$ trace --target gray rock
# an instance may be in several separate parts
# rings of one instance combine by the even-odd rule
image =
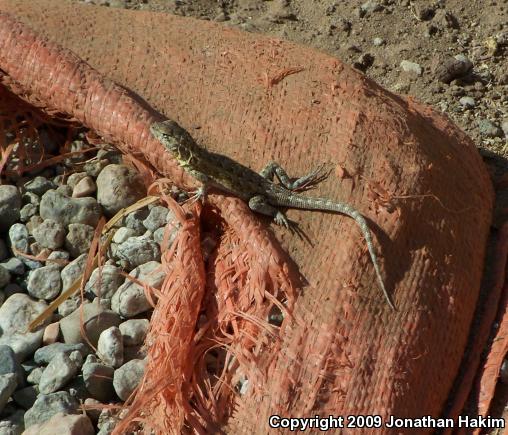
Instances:
[[[23,224],[19,223],[15,223],[10,227],[8,235],[10,244],[11,247],[23,253],[29,253],[29,235],[27,227]]]
[[[45,395],[43,394],[39,395],[33,406],[26,412],[24,417],[25,423],[25,427],[28,428],[33,425],[42,423],[50,419],[54,415],[60,412],[67,414],[78,414],[79,403],[67,392],[61,391]]]
[[[23,206],[20,211],[20,221],[24,223],[28,222],[33,216],[37,215],[38,211],[38,206],[30,203]]]
[[[34,235],[33,234],[34,229],[44,221],[39,215],[34,215],[36,216],[32,216],[28,222],[26,224],[27,229],[30,235]]]
[[[99,159],[94,159],[94,160],[87,162],[83,167],[83,168],[89,176],[93,177],[97,177],[104,168],[110,164],[109,160],[104,159],[98,160]]]
[[[62,185],[57,187],[56,192],[57,192],[65,196],[70,198],[72,195],[73,190],[70,186],[66,185]]]
[[[462,104],[460,105],[467,109],[473,108],[476,106],[476,102],[473,97],[464,96],[459,99],[459,103]]]
[[[17,187],[12,185],[0,185],[0,232],[8,231],[9,227],[18,221],[20,216],[20,211],[22,203],[22,197]]]
[[[0,288],[2,288],[9,284],[11,277],[9,271],[2,265],[0,265]]]
[[[23,203],[28,204],[32,204],[38,207],[40,204],[40,197],[37,195],[33,193],[29,192],[25,192],[22,196],[22,199]]]
[[[44,219],[51,219],[60,223],[66,227],[70,224],[75,223],[79,223],[89,225],[95,227],[97,224],[101,215],[101,210],[99,205],[95,199],[90,197],[82,198],[71,198],[55,190],[49,190],[41,197],[40,212],[40,216]]]
[[[79,308],[69,315],[60,321],[60,326],[63,338],[66,343],[82,343],[86,341],[81,335],[81,317],[83,320],[84,328],[88,338],[93,345],[96,346],[100,335],[102,331],[112,326],[118,326],[121,322],[118,314],[110,310],[105,309],[96,303],[90,303],[82,306],[82,314],[80,313],[81,308]]]
[[[135,230],[131,228],[125,227],[120,227],[115,233],[112,239],[114,243],[120,244],[126,241],[128,238],[133,237],[139,235],[139,233]]]
[[[97,178],[97,200],[102,206],[106,215],[111,216],[120,210],[131,205],[146,195],[146,191],[139,173],[124,165],[110,164],[101,171]]]
[[[97,296],[108,299],[112,298],[114,294],[125,279],[121,274],[121,270],[115,266],[111,265],[105,265],[100,268],[95,269],[92,273],[89,280],[85,286],[85,290],[90,291]]]
[[[151,261],[160,261],[161,256],[160,247],[155,241],[143,236],[137,237],[129,237],[124,243],[117,245],[116,256],[119,260],[123,260],[131,267],[136,267]]]
[[[166,225],[169,212],[167,208],[160,206],[155,206],[150,209],[148,217],[144,221],[143,219],[143,224],[145,228],[151,231],[154,231],[163,226]]]
[[[16,374],[17,380],[17,385],[22,387],[25,383],[24,374],[24,370],[16,358],[16,356],[11,347],[6,345],[0,345],[0,375],[12,373]]]
[[[93,300],[98,302],[103,308],[107,310],[111,310],[111,299],[109,298],[97,297]]]
[[[23,435],[52,435],[56,434],[65,435],[94,435],[95,433],[93,426],[89,418],[85,414],[71,415],[66,415],[62,413],[57,413],[44,423],[31,426],[29,429],[25,431]]]
[[[76,172],[72,174],[67,178],[67,183],[65,183],[73,189],[82,179],[83,179],[87,177],[87,176],[86,172]]]
[[[15,403],[21,407],[26,410],[32,407],[39,393],[38,388],[32,385],[21,389],[16,390],[13,394],[12,397]]]
[[[55,221],[50,219],[46,219],[39,225],[33,230],[33,235],[36,241],[43,247],[55,250],[63,246],[65,238],[65,229],[63,225]]]
[[[34,194],[40,196],[47,192],[47,191],[56,187],[52,181],[45,178],[41,176],[36,176],[35,178],[25,184],[24,187],[26,191]]]
[[[71,360],[67,354],[60,352],[55,355],[43,372],[39,384],[39,389],[42,394],[47,394],[55,392],[59,390],[78,373],[78,366]]]
[[[10,398],[12,394],[15,390],[17,386],[17,375],[13,373],[6,374],[0,375],[0,411],[1,413]]]
[[[28,324],[47,308],[47,303],[40,301],[35,301],[27,295],[22,293],[16,293],[9,297],[0,308],[0,331],[2,331],[2,335],[0,339],[0,344],[6,344],[11,346],[19,362],[23,361],[37,349],[41,344],[43,333],[43,328],[47,321],[34,332],[27,332]]]
[[[497,137],[501,137],[504,135],[500,127],[487,119],[482,119],[477,121],[477,124],[479,128],[481,134],[486,137],[490,137],[492,138]]]
[[[117,424],[117,420],[113,418],[109,418],[104,421],[100,427],[98,433],[97,431],[97,435],[111,435],[113,432]]]
[[[373,39],[373,45],[377,46],[381,46],[385,44],[385,40],[381,38],[377,37]]]
[[[66,250],[70,253],[71,257],[77,257],[88,252],[94,235],[94,227],[89,225],[81,224],[70,224],[68,227],[68,233],[65,239],[65,246]]]
[[[146,360],[139,360],[133,359],[114,371],[113,386],[118,396],[122,400],[126,401],[137,386],[143,377],[146,364]]]
[[[114,326],[103,331],[100,335],[97,347],[97,354],[104,363],[115,368],[120,367],[123,363],[123,343],[122,334],[119,328]]]
[[[368,1],[364,3],[360,6],[360,10],[365,14],[382,11],[385,8],[381,4],[373,0],[368,0]]]
[[[125,218],[125,226],[136,231],[137,235],[143,234],[146,229],[143,224],[143,222],[147,217],[150,212],[146,209],[140,209],[135,211],[128,214]]]
[[[87,254],[82,254],[62,269],[61,273],[62,285],[62,291],[66,290],[83,274],[87,258]]]
[[[122,334],[123,340],[125,346],[134,346],[141,345],[144,341],[146,337],[150,324],[148,319],[129,319],[119,325],[119,328]]]
[[[114,295],[111,302],[112,310],[124,317],[129,318],[152,308],[146,297],[144,287],[128,279],[127,278]],[[151,261],[138,267],[131,271],[129,275],[133,276],[138,280],[151,286],[159,290],[165,277],[165,273],[162,269],[161,264],[155,261]]]
[[[83,366],[82,371],[85,384],[88,391],[92,397],[102,402],[107,402],[113,399],[115,395],[113,384],[114,368],[104,364],[87,360]]]
[[[154,240],[160,245],[162,244],[164,237],[165,227],[161,227],[154,231],[153,236]]]
[[[50,252],[52,253],[47,257],[46,265],[55,264],[61,268],[65,267],[68,263],[70,258],[70,254],[69,253],[65,251],[61,251],[57,250],[57,251]]]
[[[42,367],[38,367],[34,369],[31,372],[27,377],[27,382],[31,384],[38,384],[42,375],[44,368]]]
[[[75,365],[79,368],[81,368],[84,362],[84,358],[82,353],[76,350],[77,351],[72,351],[69,355],[69,359],[74,362]]]
[[[60,268],[56,265],[49,265],[37,269],[30,272],[28,279],[27,290],[30,295],[37,299],[52,300],[60,294],[62,287],[60,275]]]
[[[62,303],[59,305],[58,310],[58,314],[63,317],[66,317],[76,310],[81,304],[81,299],[79,296],[75,296],[67,299]]]
[[[29,258],[22,258],[22,260],[26,267],[31,270],[34,270],[43,266],[43,263],[38,261],[27,259]]]
[[[24,428],[24,410],[17,410],[12,414],[7,417],[3,417],[0,421],[0,435],[22,435]]]
[[[8,259],[8,260],[1,263],[0,262],[0,266],[8,270],[10,274],[17,275],[23,275],[25,272],[25,266],[23,262],[18,258],[17,257],[13,257]]]
[[[419,63],[411,62],[406,60],[402,60],[400,64],[400,66],[404,72],[416,74],[416,75],[421,76],[423,71],[421,65],[417,64]]]
[[[43,347],[37,350],[34,355],[34,361],[38,364],[48,364],[57,354],[62,353],[69,355],[74,352],[78,351],[83,357],[88,355],[91,352],[88,346],[82,343],[70,344],[57,342]]]

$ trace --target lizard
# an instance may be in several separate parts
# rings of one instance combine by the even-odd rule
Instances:
[[[272,217],[276,224],[289,228],[291,223],[279,207],[284,207],[311,210],[336,212],[351,217],[359,226],[366,243],[380,287],[389,306],[395,311],[395,307],[385,287],[372,239],[371,232],[363,215],[349,204],[328,199],[304,196],[294,191],[316,181],[320,178],[320,167],[306,175],[295,180],[291,180],[281,166],[273,161],[267,164],[259,173],[224,155],[211,152],[199,145],[186,130],[173,120],[167,120],[162,122],[155,122],[150,125],[150,133],[160,142],[182,168],[202,184],[197,193],[198,198],[204,198],[207,188],[212,187],[231,194],[245,201],[252,211]],[[276,176],[280,184],[272,182]]]

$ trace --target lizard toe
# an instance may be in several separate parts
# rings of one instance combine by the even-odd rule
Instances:
[[[289,229],[290,225],[288,220],[285,215],[281,212],[278,212],[275,217],[274,220],[277,225],[283,226],[288,229]]]

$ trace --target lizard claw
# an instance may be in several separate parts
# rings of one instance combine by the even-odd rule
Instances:
[[[193,196],[189,198],[190,203],[193,203],[197,201],[200,201],[204,203],[206,199],[206,190],[204,186],[200,186],[194,193]]]
[[[275,223],[278,225],[283,226],[291,232],[292,234],[296,234],[300,239],[308,241],[310,244],[310,240],[300,228],[297,223],[288,219],[282,212],[278,212],[274,219]]]
[[[274,218],[275,223],[278,225],[283,226],[287,229],[290,229],[290,222],[287,218],[283,213],[279,211]]]
[[[330,169],[327,169],[327,164],[323,163],[316,168],[308,174],[294,181],[294,188],[291,190],[298,191],[305,191],[314,188],[318,184],[325,180],[330,174]]]

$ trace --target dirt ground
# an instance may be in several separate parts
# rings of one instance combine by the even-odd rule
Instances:
[[[209,20],[213,20],[251,32],[262,33],[310,46],[337,57],[362,71],[368,76],[395,93],[409,95],[445,113],[472,137],[477,146],[490,150],[504,157],[508,157],[508,2],[504,0],[376,0],[179,0],[74,0],[114,7],[162,11]],[[507,385],[500,384],[493,412],[508,417],[507,398]],[[508,167],[504,161],[504,171]]]

